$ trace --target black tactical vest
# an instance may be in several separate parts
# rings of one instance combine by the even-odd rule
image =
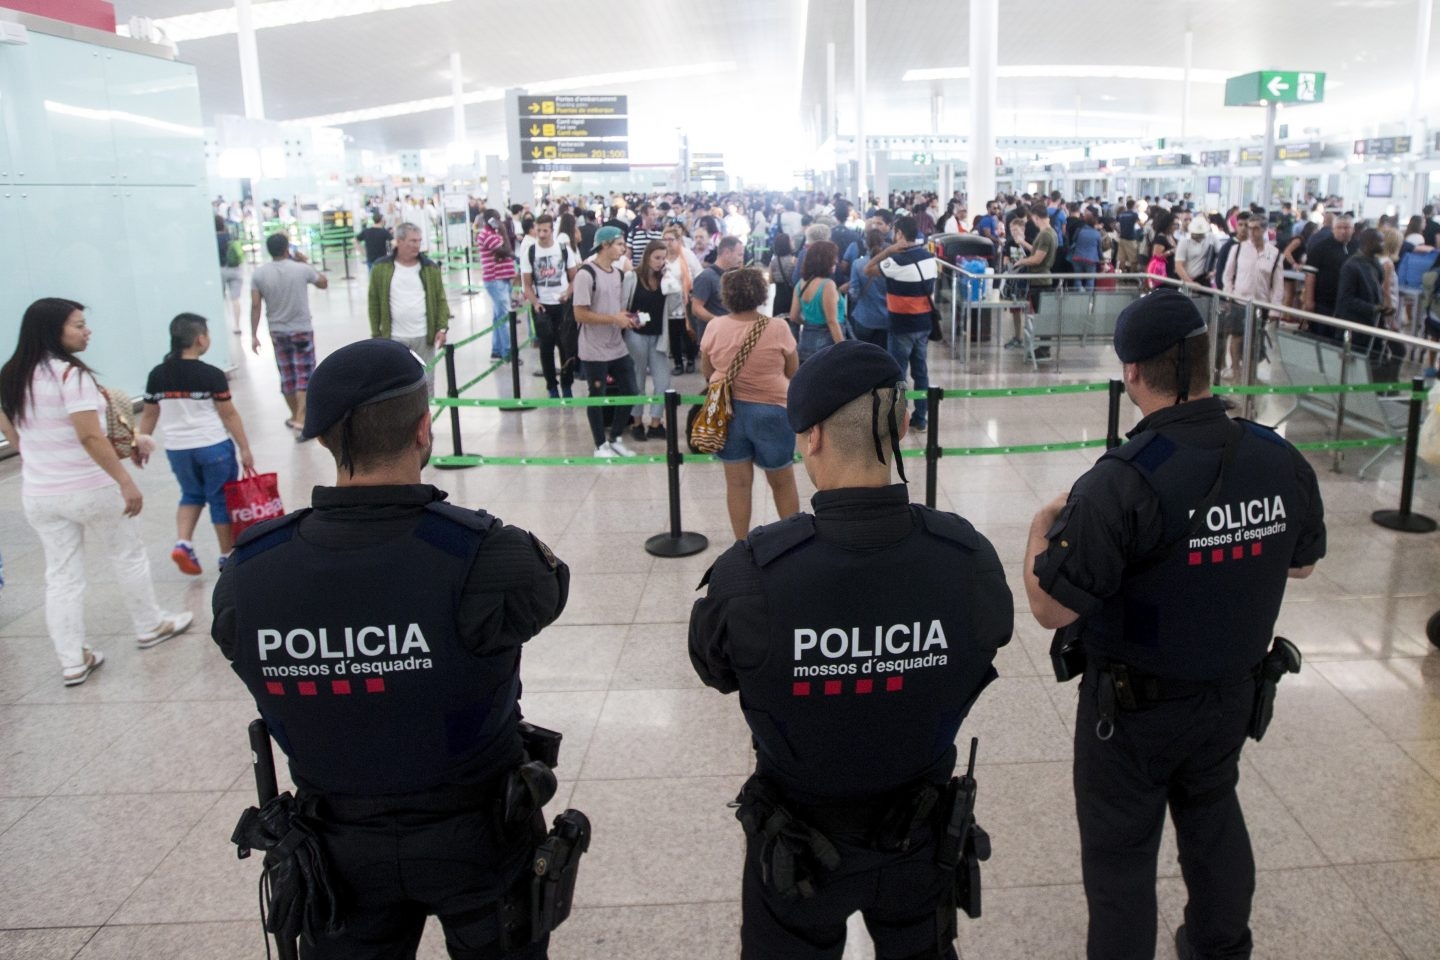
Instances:
[[[1128,569],[1120,593],[1106,600],[1102,611],[1085,622],[1083,636],[1089,652],[1159,676],[1196,681],[1231,679],[1244,675],[1262,659],[1269,646],[1302,524],[1300,483],[1288,444],[1268,428],[1244,421],[1234,421],[1243,429],[1217,498],[1191,537],[1192,513],[1215,482],[1223,451],[1178,445],[1165,431],[1146,431],[1105,456],[1123,460],[1139,472],[1159,498],[1164,524],[1164,544],[1178,543],[1167,553],[1157,551]]]
[[[321,792],[366,795],[414,792],[445,783],[480,783],[499,773],[496,763],[513,764],[517,748],[518,653],[480,658],[459,646],[456,626],[463,586],[494,518],[438,502],[426,505],[411,536],[359,549],[329,550],[308,543],[297,532],[306,509],[266,525],[238,546],[232,561],[237,630],[233,668],[249,688],[271,730],[288,757],[296,784]]]
[[[971,614],[978,604],[995,603],[991,577],[979,583],[977,558],[994,554],[970,524],[955,516],[912,505],[916,521],[912,534],[894,546],[872,551],[846,550],[814,538],[813,518],[803,514],[771,526],[750,540],[771,624],[763,663],[736,666],[742,708],[758,751],[758,770],[795,800],[807,803],[873,797],[921,779],[941,783],[954,771],[956,734],[976,697],[995,676],[993,648],[982,650]]]

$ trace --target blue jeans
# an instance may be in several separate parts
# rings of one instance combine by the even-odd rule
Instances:
[[[662,394],[670,387],[672,374],[668,360],[660,348],[662,337],[658,335],[647,335],[626,329],[623,334],[632,362],[637,393],[644,393],[647,374],[653,382],[655,394]],[[661,402],[650,405],[650,415],[653,420],[660,420],[663,416],[665,405]],[[643,422],[644,406],[634,408],[634,416]]]
[[[806,324],[802,324],[797,346],[799,360],[803,363],[820,350],[831,345],[835,342],[828,326],[818,326]]]
[[[1087,278],[1072,281],[1077,289],[1094,290],[1094,280],[1093,275],[1097,272],[1098,266],[1097,262],[1071,259],[1073,273],[1091,275]]]
[[[927,354],[929,331],[901,332],[891,329],[888,338],[888,350],[899,366],[903,375],[908,372],[914,389],[924,391],[930,386],[928,379]],[[916,401],[911,419],[912,426],[926,425],[928,416],[928,401],[921,399]]]
[[[234,442],[228,438],[216,444],[199,448],[175,449],[166,450],[166,455],[181,489],[180,506],[199,506],[208,504],[211,523],[217,525],[228,524],[231,520],[224,493],[224,484],[238,478],[239,472]]]
[[[511,311],[511,297],[512,281],[508,279],[485,282],[484,287],[491,300],[494,322],[498,325],[492,334],[492,356],[500,357],[508,359],[511,348],[508,315]]]

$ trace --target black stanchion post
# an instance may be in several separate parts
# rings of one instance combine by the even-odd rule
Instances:
[[[673,389],[665,391],[666,447],[666,461],[668,492],[669,528],[666,532],[649,537],[645,544],[646,552],[658,557],[677,558],[699,553],[708,547],[708,539],[701,533],[682,531],[680,500],[680,466],[683,460],[679,447],[680,424],[678,415],[680,394]]]
[[[518,338],[518,330],[517,311],[511,310],[503,322],[507,322],[510,335],[510,360],[512,387],[513,396],[517,401],[521,399],[520,359],[520,342]],[[518,404],[514,406],[505,406],[498,408],[503,412],[524,412],[535,408]]]
[[[942,455],[939,439],[939,431],[940,423],[938,413],[943,395],[942,388],[932,386],[927,389],[928,415],[929,426],[926,441],[925,453],[926,465],[926,478],[925,501],[927,508],[936,508],[938,485],[938,462]]]
[[[459,394],[455,365],[455,347],[448,343],[443,346],[447,385],[447,396],[452,399],[458,398]],[[449,411],[452,440],[452,454],[456,457],[464,456],[461,437],[459,406],[450,406]],[[463,469],[461,465],[446,464],[436,465],[437,469]]]
[[[1113,449],[1121,445],[1119,430],[1120,408],[1120,399],[1124,392],[1123,381],[1112,378],[1109,382],[1107,431],[1106,440],[1106,449]]]
[[[1422,407],[1424,402],[1424,378],[1417,377],[1412,379],[1412,389],[1405,442],[1400,510],[1383,510],[1372,513],[1372,521],[1385,528],[1404,532],[1419,533],[1428,533],[1437,530],[1437,522],[1429,517],[1412,512],[1415,472],[1417,467],[1418,443]]]

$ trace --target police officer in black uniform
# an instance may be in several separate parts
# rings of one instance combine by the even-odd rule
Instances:
[[[1267,654],[1288,577],[1307,577],[1326,550],[1323,509],[1314,471],[1297,450],[1267,427],[1229,419],[1225,402],[1209,393],[1208,332],[1191,299],[1165,288],[1132,303],[1118,318],[1114,341],[1126,392],[1144,416],[1125,444],[1107,453],[1063,495],[1039,511],[1031,525],[1025,581],[1031,609],[1041,626],[1065,629],[1056,638],[1057,677],[1083,670],[1075,738],[1074,779],[1089,916],[1088,955],[1092,960],[1152,958],[1156,932],[1156,860],[1167,805],[1174,822],[1189,900],[1175,943],[1179,957],[1242,958],[1252,955],[1249,916],[1255,876],[1251,847],[1236,793],[1240,752],[1246,736],[1263,735],[1279,674],[1299,669],[1299,653],[1283,639]]]
[[[539,808],[547,798],[543,772],[527,766],[519,705],[521,647],[564,611],[569,571],[535,536],[487,514],[446,504],[444,492],[420,481],[432,445],[425,370],[413,353],[392,340],[368,340],[340,348],[319,365],[311,381],[304,437],[317,438],[338,462],[337,486],[313,488],[312,507],[246,530],[215,589],[213,638],[256,699],[261,714],[288,757],[301,811],[327,856],[344,932],[301,936],[300,956],[308,958],[413,958],[427,914],[439,916],[453,958],[544,958],[548,938],[526,927],[531,858],[545,831]]]
[[[758,528],[723,554],[705,576],[709,594],[693,606],[689,638],[691,660],[703,682],[725,693],[738,691],[757,755],[757,770],[742,792],[737,813],[749,837],[743,883],[742,957],[751,960],[840,958],[849,915],[861,911],[881,958],[954,958],[956,850],[945,856],[947,826],[963,820],[954,780],[957,731],[975,700],[996,674],[992,658],[1011,637],[1014,605],[993,546],[962,517],[910,504],[906,487],[891,480],[906,422],[902,372],[886,351],[865,342],[845,341],[822,350],[800,368],[789,387],[788,418],[801,440],[806,469],[817,489],[813,511]]]

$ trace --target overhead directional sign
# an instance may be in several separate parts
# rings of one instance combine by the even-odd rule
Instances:
[[[1226,81],[1225,106],[1261,106],[1272,103],[1318,103],[1323,101],[1325,77],[1324,72],[1281,71],[1258,71],[1230,78]]]
[[[1227,150],[1202,151],[1200,155],[1202,166],[1223,166],[1229,164],[1231,155],[1231,151]]]
[[[520,96],[518,119],[522,172],[621,172],[629,170],[628,99],[625,95],[556,95],[547,96]]]
[[[1399,136],[1358,140],[1354,141],[1353,154],[1370,157],[1380,157],[1406,154],[1410,152],[1412,144],[1411,136]]]
[[[1264,157],[1264,152],[1263,148],[1257,147],[1243,147],[1239,149],[1238,163],[1242,165],[1259,165],[1262,161]]]
[[[554,95],[550,96],[520,96],[519,109],[522,117],[534,118],[573,116],[598,117],[619,116],[628,115],[628,98],[623,95]]]
[[[585,139],[576,139],[549,141],[535,141],[522,139],[522,156],[526,161],[537,162],[547,161],[562,162],[593,160],[627,161],[629,157],[627,141],[604,141]]]
[[[628,163],[553,163],[535,164],[524,162],[522,166],[524,173],[602,173],[629,172],[631,168]],[[553,178],[560,180],[571,180],[569,176]]]
[[[522,136],[532,139],[628,137],[628,118],[594,118],[565,116],[533,119],[522,116],[520,122]]]
[[[1323,153],[1324,145],[1320,142],[1296,142],[1279,145],[1276,149],[1275,159],[1284,161],[1315,160],[1320,159]]]

